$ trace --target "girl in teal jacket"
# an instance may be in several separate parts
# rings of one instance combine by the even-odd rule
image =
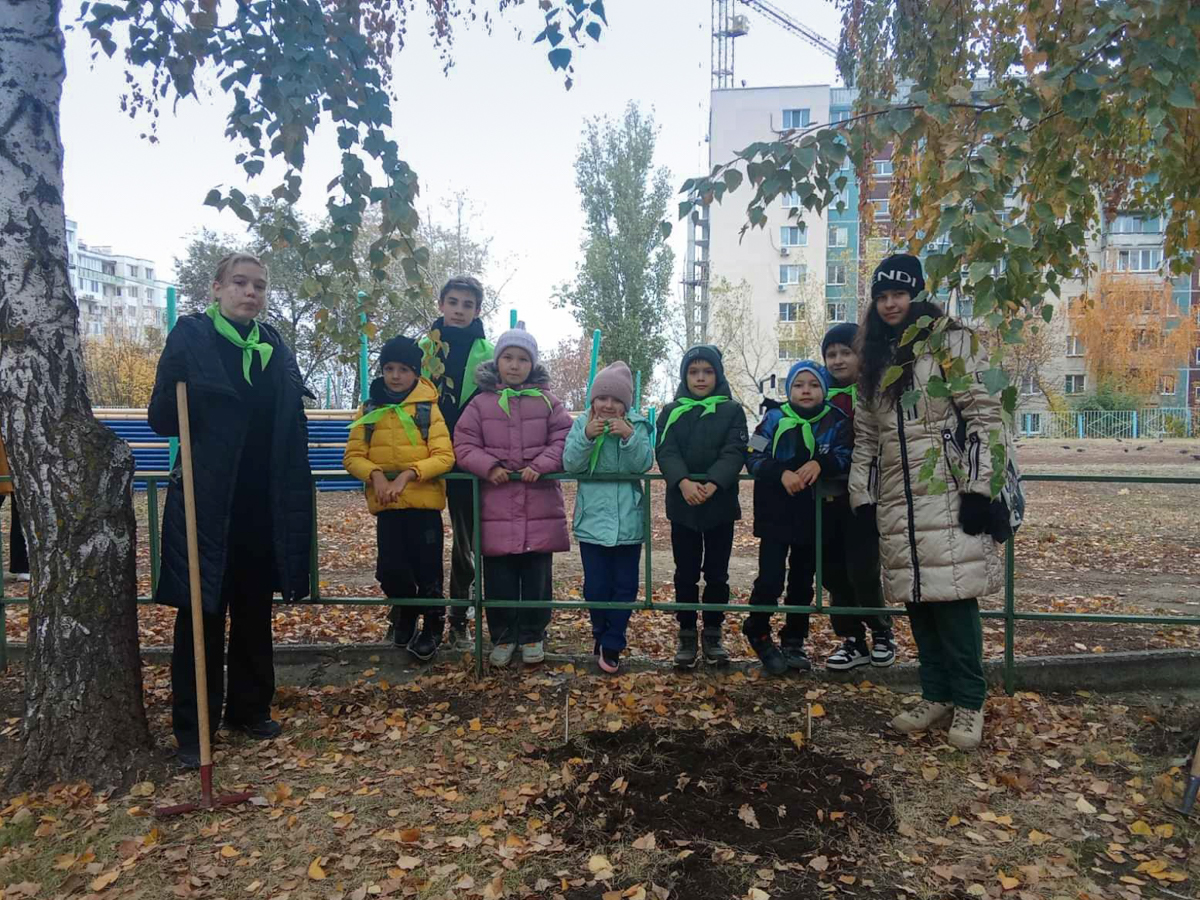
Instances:
[[[646,501],[640,481],[584,481],[578,485],[573,528],[579,545],[584,572],[584,597],[589,602],[636,602]],[[576,419],[566,441],[563,459],[564,470],[571,474],[643,474],[654,464],[651,432],[648,421],[630,410],[633,404],[633,380],[627,364],[617,361],[597,373],[592,386],[590,411]],[[592,609],[591,614],[595,653],[601,670],[612,675],[619,671],[620,652],[626,648],[626,631],[632,610]]]

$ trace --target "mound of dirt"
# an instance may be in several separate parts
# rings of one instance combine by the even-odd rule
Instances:
[[[610,838],[654,831],[659,839],[715,841],[746,853],[770,854],[789,860],[820,849],[849,830],[891,831],[895,823],[890,800],[876,788],[870,777],[847,760],[796,747],[789,739],[733,731],[659,730],[642,725],[617,732],[589,732],[547,755],[548,762],[566,766],[575,781],[562,798],[575,815],[571,830],[590,832],[598,830]]]

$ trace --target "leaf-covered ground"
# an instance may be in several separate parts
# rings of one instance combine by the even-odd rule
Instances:
[[[1197,826],[1168,810],[1183,786],[1179,768],[1200,728],[1200,706],[1141,697],[992,697],[984,748],[970,755],[951,750],[939,734],[909,738],[889,733],[887,720],[912,699],[868,683],[815,687],[736,673],[722,676],[641,673],[610,680],[564,667],[505,673],[480,681],[445,662],[416,680],[391,685],[368,671],[345,686],[281,689],[276,708],[285,736],[267,744],[224,736],[216,754],[220,789],[252,791],[253,801],[237,808],[170,819],[153,818],[154,806],[196,798],[199,779],[170,768],[167,672],[147,669],[149,717],[162,746],[127,790],[76,784],[0,799],[0,883],[4,898],[347,898],[639,900],[798,900],[815,897],[898,898],[1194,898]],[[21,672],[0,678],[5,727],[0,734],[0,765],[15,758]]]

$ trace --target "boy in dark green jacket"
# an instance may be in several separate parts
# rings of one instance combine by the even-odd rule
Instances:
[[[733,545],[734,524],[741,516],[738,494],[738,477],[746,461],[748,442],[747,418],[739,402],[733,397],[725,377],[720,349],[708,344],[691,347],[682,358],[677,398],[659,412],[656,459],[667,484],[666,509],[671,528],[676,600],[682,603],[701,603],[699,584],[702,571],[705,582],[702,603],[729,603],[728,567]],[[729,656],[721,644],[722,611],[703,612],[702,654],[708,664],[727,665]],[[683,668],[695,667],[698,657],[697,612],[683,611],[677,613],[681,633],[674,664]]]
[[[483,299],[483,285],[473,276],[458,276],[447,281],[440,291],[438,307],[441,314],[431,325],[428,334],[417,341],[423,352],[421,376],[432,381],[438,391],[438,404],[452,439],[460,413],[476,393],[475,372],[480,362],[491,362],[495,347],[486,339],[480,315]],[[452,529],[450,598],[465,599],[470,598],[475,576],[472,540],[474,526],[470,482],[452,479],[447,482],[447,501]],[[447,645],[452,649],[472,649],[474,644],[468,638],[466,608],[450,607]],[[454,472],[462,472],[456,465]]]

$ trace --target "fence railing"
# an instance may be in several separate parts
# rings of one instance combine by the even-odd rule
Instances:
[[[546,480],[586,482],[627,481],[642,483],[644,492],[644,600],[630,603],[575,601],[527,601],[485,597],[480,532],[480,480],[470,474],[454,473],[443,477],[472,481],[475,571],[474,598],[437,599],[432,605],[429,598],[343,597],[325,599],[320,596],[317,519],[317,482],[333,478],[351,479],[345,471],[312,472],[312,546],[310,570],[310,598],[305,602],[338,605],[420,606],[439,605],[475,608],[475,669],[477,677],[483,676],[483,632],[486,608],[547,608],[553,610],[612,609],[647,610],[671,614],[686,610],[749,614],[766,611],[828,615],[908,616],[906,608],[842,607],[824,604],[822,552],[815,553],[815,602],[809,606],[757,607],[743,603],[711,603],[653,602],[652,482],[665,480],[661,474],[576,476],[562,473],[541,476]],[[1015,575],[1015,539],[1010,539],[1004,547],[1005,570],[1004,609],[980,611],[984,618],[1004,620],[1004,686],[1010,696],[1015,690],[1015,630],[1019,621],[1082,622],[1200,626],[1200,616],[1189,616],[1021,611],[1016,606]],[[1023,474],[1023,482],[1088,483],[1158,485],[1200,485],[1200,477],[1166,476],[1039,474]],[[169,479],[169,472],[145,473],[148,509],[147,528],[149,543],[152,593],[157,589],[160,562],[158,522],[158,484]],[[28,602],[26,598],[6,598],[0,580],[0,670],[7,669],[6,605]],[[821,547],[824,503],[815,503],[815,544]],[[153,603],[152,597],[138,597],[138,603]],[[3,543],[0,539],[0,570],[3,562]],[[739,480],[752,481],[752,476],[743,474]]]
[[[1024,437],[1043,437],[1053,439],[1119,438],[1123,439],[1200,438],[1200,412],[1187,408],[1146,408],[1139,410],[1017,411],[1018,433]]]

